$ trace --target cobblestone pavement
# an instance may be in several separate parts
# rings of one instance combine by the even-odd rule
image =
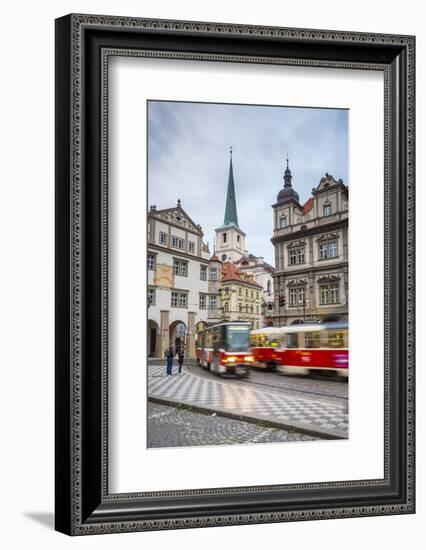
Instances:
[[[148,448],[212,445],[264,443],[300,441],[306,441],[317,440],[322,438],[299,433],[294,431],[272,428],[218,416],[206,415],[181,408],[148,402]]]
[[[190,405],[221,414],[235,415],[241,420],[249,420],[271,422],[283,428],[292,428],[312,434],[332,438],[348,438],[348,399],[331,395],[325,393],[322,380],[317,391],[313,391],[315,382],[311,380],[308,389],[304,380],[293,381],[291,390],[278,384],[264,382],[268,374],[271,380],[289,379],[276,373],[250,372],[249,380],[258,381],[257,373],[263,381],[256,385],[245,380],[231,379],[223,379],[205,372],[188,361],[183,373],[179,375],[175,365],[172,376],[166,376],[164,361],[149,361],[148,395],[169,404],[178,403]],[[347,390],[347,382],[331,382],[336,385]],[[303,389],[296,390],[296,384]]]

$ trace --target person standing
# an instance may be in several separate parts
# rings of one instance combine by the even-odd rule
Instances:
[[[165,350],[166,364],[166,375],[172,375],[173,359],[173,358],[175,354],[172,346],[170,344],[169,347]]]
[[[184,345],[182,344],[179,348],[177,352],[179,369],[177,373],[181,374],[184,360]]]

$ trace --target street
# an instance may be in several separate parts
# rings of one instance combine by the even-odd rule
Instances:
[[[288,441],[303,439],[339,439],[348,437],[348,382],[337,379],[322,377],[285,376],[279,373],[252,369],[248,378],[221,378],[197,366],[194,360],[186,360],[182,374],[178,374],[178,366],[174,364],[172,376],[166,376],[165,360],[149,360],[148,373],[148,447],[156,447]]]

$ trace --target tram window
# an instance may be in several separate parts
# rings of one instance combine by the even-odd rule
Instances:
[[[333,348],[343,348],[344,346],[344,335],[343,331],[329,331],[327,335],[328,347]]]
[[[290,334],[287,334],[287,348],[297,348],[298,346],[298,333],[294,333]]]
[[[306,333],[305,334],[305,347],[308,348],[318,348],[320,347],[321,337],[321,333],[319,332],[308,332]]]

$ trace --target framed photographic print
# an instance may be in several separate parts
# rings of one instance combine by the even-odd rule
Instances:
[[[56,530],[73,535],[414,513],[414,320],[415,38],[405,36],[72,14],[56,20]]]

